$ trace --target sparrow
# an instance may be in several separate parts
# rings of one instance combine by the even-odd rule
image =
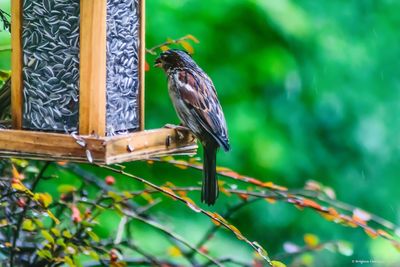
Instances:
[[[216,90],[212,81],[208,75],[199,67],[189,54],[184,51],[172,49],[161,53],[155,62],[155,66],[163,69],[167,76],[169,94],[176,112],[183,126],[187,127],[202,144],[204,152],[204,158],[203,167],[204,173],[201,196],[201,201],[209,205],[214,205],[218,196],[218,184],[216,172],[216,157],[217,151],[221,146],[224,151],[229,151],[230,147],[224,114],[218,99]]]

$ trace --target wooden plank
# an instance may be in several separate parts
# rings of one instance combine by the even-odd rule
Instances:
[[[77,143],[76,139],[70,135],[52,133],[16,130],[0,130],[0,149],[1,153],[12,152],[17,152],[21,157],[25,154],[32,155],[32,154],[46,156],[48,160],[52,158],[61,159],[71,159],[77,157],[86,159],[86,149],[90,150],[92,157],[97,161],[104,161],[106,152],[104,144],[104,140],[86,136],[81,137],[87,147],[83,147]]]
[[[12,122],[13,128],[18,129],[22,129],[22,119],[23,97],[22,70],[22,46],[21,42],[22,36],[22,0],[11,0],[11,34],[12,56],[12,62],[11,67],[12,71],[11,84],[12,88],[11,97],[11,106]]]
[[[107,164],[127,161],[147,158],[152,157],[156,155],[159,156],[173,154],[191,154],[195,153],[197,148],[196,141],[192,134],[187,131],[181,131],[182,136],[179,136],[175,130],[171,129],[158,129],[154,130],[146,131],[135,133],[122,137],[118,137],[106,138],[106,144],[107,148],[106,159]]]
[[[145,58],[146,51],[145,44],[146,46],[145,39],[145,31],[146,25],[145,21],[146,17],[145,6],[145,0],[139,0],[140,10],[140,29],[139,34],[140,42],[139,65],[139,78],[140,82],[139,93],[139,109],[140,127],[140,131],[144,131],[145,127],[145,65],[146,63]]]
[[[81,7],[80,38],[80,96],[79,101],[80,105],[79,116],[79,133],[82,135],[96,134],[100,136],[105,136],[106,126],[106,13],[106,0],[80,0]]]
[[[70,135],[53,133],[15,130],[0,130],[0,157],[10,157],[60,161],[87,162],[86,150],[90,151],[95,163],[102,164],[108,164],[139,160],[168,155],[192,155],[196,153],[197,145],[192,135],[188,132],[182,132],[184,136],[180,137],[174,129],[158,129],[156,130],[146,131],[117,136],[95,138],[91,136],[80,136],[76,137],[83,140],[86,146],[82,147],[82,142],[77,142],[76,138]]]

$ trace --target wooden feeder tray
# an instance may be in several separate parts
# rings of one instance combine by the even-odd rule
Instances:
[[[0,157],[12,157],[54,161],[92,162],[99,164],[111,164],[129,161],[140,160],[171,155],[192,155],[196,153],[197,146],[195,138],[187,131],[163,128],[161,129],[142,131],[128,134],[109,137],[79,136],[53,133],[0,129]]]

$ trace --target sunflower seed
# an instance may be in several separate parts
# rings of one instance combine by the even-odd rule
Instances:
[[[80,0],[23,0],[22,28],[23,60],[24,107],[23,116],[23,127],[27,129],[54,131],[64,132],[65,126],[68,131],[75,131],[78,126],[79,62],[79,32]]]
[[[139,62],[139,30],[140,24],[139,15],[139,0],[107,0],[107,99],[107,135],[122,134],[139,129],[138,111],[139,84],[139,67],[137,63]]]

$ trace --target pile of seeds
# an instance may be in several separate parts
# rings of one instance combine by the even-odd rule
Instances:
[[[78,104],[79,72],[79,17],[80,11],[79,0],[23,0],[23,28],[22,32],[23,54],[23,79],[24,95],[23,124],[24,128],[39,130],[64,131],[73,131],[77,129],[79,108]]]
[[[139,128],[139,60],[139,5],[138,0],[107,0],[107,135],[112,135],[129,131],[135,130]]]

